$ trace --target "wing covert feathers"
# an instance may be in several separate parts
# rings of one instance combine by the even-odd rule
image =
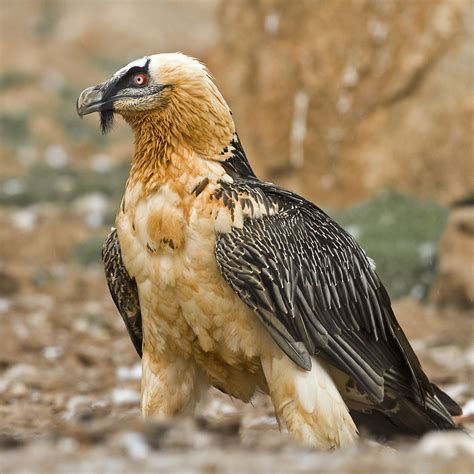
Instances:
[[[227,200],[234,201],[244,194],[247,201],[254,195],[265,201],[264,208],[279,211],[247,219],[241,228],[234,227],[231,232],[217,234],[216,257],[223,277],[247,305],[253,309],[283,351],[298,365],[308,371],[311,367],[311,355],[318,354],[354,378],[375,401],[382,402],[384,398],[384,377],[387,371],[394,368],[420,402],[424,402],[426,394],[433,394],[433,390],[393,313],[389,297],[376,274],[373,263],[350,235],[337,225],[320,209],[296,195],[267,183],[247,179],[224,185],[222,192],[228,194]]]
[[[142,357],[142,321],[137,286],[135,281],[128,273],[123,263],[121,253],[120,244],[116,230],[112,229],[105,242],[102,248],[102,258],[108,287],[114,302],[125,324],[130,337],[139,356]]]

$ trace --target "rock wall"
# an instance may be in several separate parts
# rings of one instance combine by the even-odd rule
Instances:
[[[463,309],[474,309],[474,206],[458,207],[451,212],[446,230],[441,243],[440,249],[438,277],[431,291],[431,301],[446,306],[457,306]]]
[[[208,63],[233,110],[244,146],[257,172],[264,177],[297,190],[325,205],[344,206],[370,196],[382,187],[392,187],[401,191],[447,203],[470,194],[473,190],[472,126],[474,105],[473,93],[473,8],[469,0],[412,1],[336,0],[242,0],[222,3],[219,11],[220,43]]]

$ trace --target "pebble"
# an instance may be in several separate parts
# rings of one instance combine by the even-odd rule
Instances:
[[[19,163],[24,166],[29,166],[34,163],[37,159],[38,152],[36,148],[30,145],[19,145],[16,150],[16,157]]]
[[[344,86],[348,88],[352,88],[356,86],[359,80],[359,75],[357,70],[354,66],[350,65],[348,65],[344,71],[342,79]]]
[[[117,378],[122,381],[139,380],[141,379],[141,375],[142,371],[140,362],[130,367],[119,367],[116,372]]]
[[[67,421],[73,419],[77,412],[77,408],[81,405],[90,403],[90,398],[86,396],[81,395],[77,395],[70,398],[67,403],[66,410],[63,415],[63,419]]]
[[[227,403],[222,400],[218,398],[213,398],[209,400],[209,401],[204,411],[205,411],[206,416],[213,417],[215,418],[227,415],[232,415],[238,412],[237,408],[231,404]]]
[[[50,360],[54,360],[58,358],[63,352],[62,348],[58,346],[48,346],[50,347],[45,347],[43,350],[43,355],[46,359]]]
[[[468,416],[474,414],[474,400],[472,397],[471,399],[467,401],[467,402],[463,407],[463,414],[464,416]]]
[[[108,202],[105,196],[100,193],[91,193],[81,197],[74,202],[74,207],[76,211],[85,221],[87,226],[91,228],[96,228],[103,225],[108,206]]]
[[[458,383],[456,384],[452,384],[445,387],[444,386],[444,390],[451,398],[456,399],[464,394],[469,391],[469,385],[465,383]]]
[[[111,398],[112,402],[116,405],[125,405],[139,403],[141,399],[140,394],[136,391],[131,389],[125,388],[115,388],[111,394]]]
[[[2,313],[6,312],[10,309],[11,305],[11,300],[7,298],[0,297],[0,313]]]
[[[384,23],[377,19],[372,19],[368,20],[367,29],[372,38],[378,43],[383,43],[387,39],[389,31],[388,25]]]
[[[63,146],[59,145],[51,145],[46,148],[45,153],[45,160],[48,165],[52,168],[58,169],[64,167],[68,164],[69,160],[68,154]]]
[[[125,432],[120,436],[119,440],[119,444],[127,453],[132,459],[145,459],[150,452],[150,448],[145,438],[141,433],[135,432]]]
[[[21,230],[28,231],[32,231],[37,223],[38,215],[37,211],[34,207],[30,207],[20,210],[16,211],[11,214],[11,218],[13,225],[17,228]]]
[[[96,172],[100,173],[104,173],[108,171],[112,168],[112,161],[109,155],[102,153],[96,154],[91,157],[90,164],[91,169]]]
[[[452,459],[462,455],[468,455],[474,458],[474,440],[468,435],[462,432],[448,431],[442,432],[433,432],[429,433],[423,437],[417,446],[416,449],[419,453],[431,456],[434,455],[448,459]]]
[[[26,395],[28,391],[28,390],[25,384],[21,382],[17,382],[12,384],[10,392],[12,396],[17,397],[22,397]]]
[[[349,225],[344,229],[356,239],[358,239],[360,238],[362,234],[362,230],[359,226],[353,225]]]
[[[429,356],[438,364],[448,368],[455,369],[459,369],[467,365],[468,359],[459,346],[454,345],[450,345],[440,346],[432,348],[429,352]]]
[[[4,182],[1,187],[3,193],[9,196],[12,196],[17,195],[24,192],[25,188],[25,185],[23,181],[19,179],[13,178]]]
[[[277,33],[279,28],[280,18],[279,13],[276,11],[270,11],[265,17],[264,25],[265,29],[266,32],[272,35],[276,34]]]
[[[271,427],[272,428],[278,428],[278,423],[275,416],[262,416],[258,417],[249,419],[245,418],[241,426],[246,429],[265,428]]]
[[[352,99],[349,95],[345,94],[341,94],[337,101],[336,105],[337,111],[341,114],[345,114],[349,112],[351,108],[352,104]]]

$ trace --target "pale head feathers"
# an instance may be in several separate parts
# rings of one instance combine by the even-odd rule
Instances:
[[[230,110],[224,99],[214,83],[206,67],[195,59],[180,53],[167,53],[145,57],[132,62],[117,72],[114,77],[122,77],[134,68],[147,66],[150,93],[146,93],[148,88],[143,88],[143,94],[138,97],[125,96],[114,103],[114,112],[122,115],[135,132],[137,146],[140,152],[147,154],[153,144],[162,153],[178,152],[179,147],[183,147],[207,159],[219,159],[219,153],[230,141],[235,130]],[[152,153],[156,155],[156,148]]]
[[[228,158],[227,152],[236,133],[230,110],[205,66],[195,59],[180,53],[147,56],[136,60],[119,69],[110,79],[101,84],[86,88],[79,96],[76,105],[78,114],[82,116],[96,112],[100,112],[102,132],[106,133],[111,128],[115,114],[121,115],[132,128],[135,135],[135,147],[129,183],[142,182],[147,193],[155,189],[160,182],[180,177],[186,170],[187,174],[194,177],[202,174],[198,169],[205,162],[222,162]]]

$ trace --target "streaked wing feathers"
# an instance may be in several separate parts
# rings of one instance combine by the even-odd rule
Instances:
[[[246,219],[242,228],[217,235],[216,254],[221,272],[228,283],[257,314],[281,348],[297,364],[306,370],[311,367],[310,354],[319,354],[342,370],[352,375],[376,401],[382,401],[384,396],[384,373],[394,365],[405,373],[416,394],[423,400],[426,391],[431,393],[432,389],[417,359],[393,314],[389,298],[367,256],[354,240],[319,208],[297,196],[267,183],[253,182],[260,197],[264,191],[269,210],[276,203],[280,211],[275,214]],[[239,183],[234,183],[232,193],[235,200]],[[251,193],[248,183],[244,193]]]
[[[102,256],[108,287],[114,302],[126,326],[131,339],[138,354],[142,358],[142,321],[137,286],[135,281],[128,273],[123,263],[121,253],[120,244],[116,230],[112,229],[105,242],[102,249]]]

